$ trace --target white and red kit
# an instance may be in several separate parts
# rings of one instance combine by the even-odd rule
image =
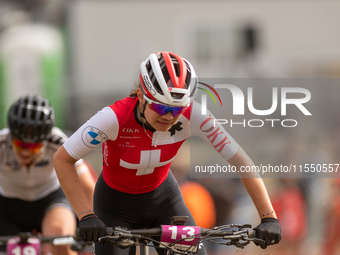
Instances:
[[[177,123],[170,128],[170,130],[164,132],[156,131],[153,132],[143,127],[137,116],[137,108],[138,98],[128,97],[117,102],[110,106],[105,107],[96,114],[75,132],[64,144],[65,149],[73,158],[78,159],[82,158],[102,144],[103,160],[103,170],[102,174],[105,182],[112,188],[119,191],[132,194],[137,194],[146,193],[156,189],[168,176],[170,165],[182,143],[190,136],[199,136],[208,143],[226,160],[230,159],[236,152],[239,146],[231,136],[219,125],[213,126],[213,117],[210,113],[207,115],[201,115],[199,104],[195,103],[190,105],[180,117]]]

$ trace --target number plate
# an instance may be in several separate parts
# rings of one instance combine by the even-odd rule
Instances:
[[[161,243],[166,245],[175,242],[174,247],[179,250],[187,251],[192,252],[197,252],[199,244],[200,227],[194,226],[187,226],[167,225],[162,225],[162,230]],[[178,242],[176,242],[176,240],[180,240],[178,239],[185,239]]]
[[[40,253],[40,242],[39,238],[29,237],[27,243],[20,243],[20,238],[18,237],[14,237],[16,238],[12,238],[7,241],[7,254],[10,255],[39,255]]]

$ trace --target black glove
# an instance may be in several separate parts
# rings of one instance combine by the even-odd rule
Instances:
[[[106,226],[103,221],[102,221],[94,214],[91,214],[87,215],[80,219],[79,226],[80,237],[86,242],[93,241],[93,242],[97,242],[99,237],[101,237],[105,235],[106,231]]]
[[[282,236],[280,223],[279,222],[276,218],[263,218],[260,224],[255,228],[254,228],[257,232],[257,238],[265,240],[265,244],[261,244],[260,246],[262,249],[266,249],[268,245],[276,244],[280,241]],[[259,244],[254,243],[258,246]]]

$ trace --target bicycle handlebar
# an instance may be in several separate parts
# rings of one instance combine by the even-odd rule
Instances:
[[[252,226],[248,224],[243,225],[235,224],[229,224],[231,225],[220,226],[209,229],[200,228],[199,232],[192,235],[178,235],[181,237],[164,244],[164,241],[155,240],[153,237],[158,236],[162,239],[164,235],[164,228],[160,227],[140,229],[123,229],[119,227],[114,228],[110,227],[106,228],[107,235],[99,238],[99,242],[108,242],[121,248],[125,248],[140,245],[148,245],[151,241],[158,244],[160,249],[162,248],[183,254],[187,254],[197,248],[199,244],[207,241],[227,245],[233,245],[239,248],[243,248],[251,242],[259,244],[264,244],[264,240],[256,238],[256,230],[252,229]],[[168,229],[182,227],[183,229],[198,228],[198,227],[171,225],[167,225]],[[188,240],[194,240],[194,242],[190,242],[190,244],[183,244],[184,242],[188,242]],[[77,229],[77,236],[80,236],[79,229]],[[190,247],[184,250],[183,247]],[[216,240],[222,240],[222,242]]]
[[[135,234],[143,236],[160,236],[161,234],[161,230],[160,226],[155,228],[137,229],[126,230],[119,228],[115,228],[115,230],[126,232],[131,234]],[[217,232],[209,235],[212,236],[216,236],[225,235],[225,236],[229,235],[233,235],[235,233],[232,231],[226,231],[222,232]],[[113,227],[106,227],[106,235],[111,237],[114,233],[114,231]],[[256,230],[252,229],[248,230],[248,237],[252,238],[256,238]],[[80,232],[79,228],[77,228],[76,233],[76,237],[80,239]],[[211,231],[211,229],[207,229],[201,228],[202,233],[203,231],[203,236],[205,235],[204,232],[209,231]]]
[[[113,227],[106,227],[106,235],[112,236],[114,232],[114,231]],[[76,230],[76,236],[77,238],[81,238],[80,234],[80,230],[78,227]]]
[[[0,236],[0,246],[6,246],[8,241],[15,238],[19,238],[21,244],[22,243],[29,243],[28,239],[32,238],[39,239],[40,244],[47,243],[51,244],[55,246],[64,245],[70,245],[72,250],[77,251],[81,251],[87,244],[80,238],[78,238],[72,235],[60,236],[39,236],[33,235],[29,232],[21,232],[17,234],[19,235],[4,236]]]

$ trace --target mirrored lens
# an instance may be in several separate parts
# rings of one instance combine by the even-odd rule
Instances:
[[[153,102],[150,104],[149,102],[149,107],[156,112],[161,115],[165,115],[167,112],[171,111],[174,117],[178,115],[184,111],[185,107],[173,107],[165,105],[159,104]]]
[[[33,152],[37,152],[42,148],[43,144],[44,143],[30,143],[24,142],[20,140],[15,138],[14,140],[13,138],[13,144],[16,148],[19,151],[26,150],[24,149],[29,150]]]

